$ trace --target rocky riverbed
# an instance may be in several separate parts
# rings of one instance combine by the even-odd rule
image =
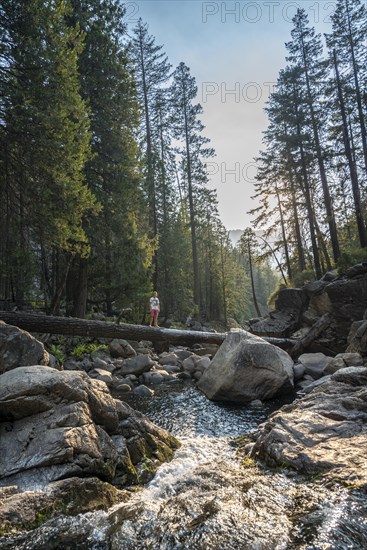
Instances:
[[[59,338],[42,335],[34,336],[0,322],[0,515],[2,547],[33,548],[208,548],[234,548],[250,546],[258,548],[364,548],[367,544],[365,533],[367,473],[366,463],[367,377],[366,320],[351,322],[348,344],[338,355],[325,353],[304,353],[294,361],[287,353],[244,331],[232,331],[220,349],[215,344],[171,348],[169,352],[157,353],[150,342],[102,341],[74,339],[64,340],[63,358],[57,357]],[[281,407],[278,397],[289,402]]]

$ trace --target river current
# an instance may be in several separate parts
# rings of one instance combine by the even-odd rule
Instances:
[[[321,480],[303,477],[286,469],[272,470],[261,468],[242,456],[238,447],[238,436],[253,431],[279,403],[242,407],[226,406],[211,402],[191,386],[166,385],[155,397],[131,403],[158,425],[168,430],[180,440],[182,445],[171,462],[162,465],[151,482],[133,495],[127,503],[117,505],[107,511],[82,514],[74,518],[59,518],[49,521],[14,546],[3,547],[25,549],[61,549],[74,548],[98,550],[220,550],[249,549],[253,550],[286,549],[324,550],[329,549],[367,549],[367,496],[347,488],[325,486]]]

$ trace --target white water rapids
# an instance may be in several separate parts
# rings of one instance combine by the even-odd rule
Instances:
[[[339,487],[331,488],[286,470],[272,471],[260,468],[236,455],[235,437],[253,430],[268,414],[270,406],[242,407],[222,406],[209,401],[192,387],[179,387],[172,385],[163,389],[161,395],[134,404],[154,422],[167,429],[181,441],[182,445],[170,463],[163,464],[151,482],[133,495],[127,503],[117,505],[107,511],[82,514],[74,518],[57,518],[48,522],[31,534],[29,540],[12,548],[48,550],[54,549],[129,550],[280,550],[287,549],[328,550],[367,549],[367,507],[366,496]]]

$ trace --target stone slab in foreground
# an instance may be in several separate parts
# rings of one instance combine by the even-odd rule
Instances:
[[[250,457],[262,459],[270,466],[288,465],[299,471],[314,475],[324,473],[333,479],[345,482],[349,485],[367,489],[367,367],[349,367],[334,373],[329,381],[316,388],[309,394],[293,404],[285,406],[270,417],[268,421],[261,425],[256,437],[256,441],[250,452]]]

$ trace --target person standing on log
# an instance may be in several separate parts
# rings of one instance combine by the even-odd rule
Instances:
[[[158,327],[158,317],[160,310],[160,302],[159,300],[157,291],[153,291],[153,295],[150,299],[149,303],[150,307],[150,321],[149,326],[152,326],[152,322],[155,327]]]

